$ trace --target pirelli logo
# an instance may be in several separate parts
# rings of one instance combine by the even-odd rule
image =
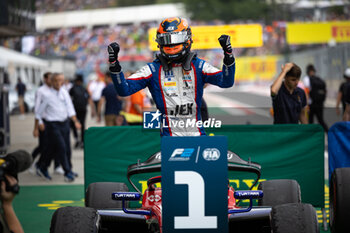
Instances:
[[[339,38],[340,39],[350,39],[350,25],[348,26],[333,26],[332,29],[332,36],[337,39]]]

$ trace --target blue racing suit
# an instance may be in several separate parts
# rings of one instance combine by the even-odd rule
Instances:
[[[196,136],[205,135],[203,125],[194,123],[201,121],[200,111],[203,93],[203,88],[205,83],[209,83],[224,88],[228,88],[233,86],[235,73],[235,63],[229,66],[223,65],[222,71],[218,69],[201,59],[194,57],[191,62],[191,71],[184,71],[182,64],[172,63],[171,67],[168,71],[164,71],[161,61],[157,59],[143,67],[132,75],[125,79],[123,72],[115,73],[111,74],[114,84],[120,96],[129,96],[146,87],[148,87],[155,103],[163,118],[161,132],[161,136]],[[179,123],[181,121],[184,123]]]

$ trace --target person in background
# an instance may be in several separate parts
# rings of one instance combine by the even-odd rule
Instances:
[[[24,233],[24,231],[18,218],[15,212],[12,204],[14,198],[16,194],[10,191],[6,191],[6,183],[5,181],[1,181],[1,189],[0,193],[1,205],[1,214],[0,223],[0,232],[23,233]],[[15,177],[7,175],[5,175],[5,179],[6,179],[9,186],[14,186],[18,183]]]
[[[44,100],[43,97],[49,93],[51,88],[51,77],[52,73],[50,72],[46,72],[43,76],[43,85],[40,87],[38,89],[35,96],[35,100],[34,113],[36,114],[40,105]],[[39,138],[39,143],[37,147],[33,150],[32,155],[33,160],[34,162],[36,158],[39,154],[41,155],[47,149],[48,141],[47,135],[45,130],[39,130],[38,124],[35,123],[36,122],[35,120],[34,124],[33,136]],[[60,165],[59,160],[55,158],[54,174],[55,173],[63,175],[65,173]],[[42,162],[41,158],[41,156],[37,162],[37,163],[33,162],[32,167],[28,170],[32,173],[35,173],[36,166]],[[45,115],[43,115],[43,118],[45,118]]]
[[[24,98],[26,90],[26,85],[22,82],[21,78],[18,78],[17,80],[16,89],[18,96],[18,102],[20,113],[20,119],[25,119],[25,105]]]
[[[302,124],[308,124],[306,113],[306,94],[301,88],[297,87],[299,80],[300,82],[301,71],[300,67],[293,63],[287,63],[281,68],[281,72],[277,78],[273,83],[270,88],[271,95],[273,104],[274,120],[274,124],[298,124],[300,120]]]
[[[67,78],[64,80],[63,86],[62,84],[62,88],[66,89],[67,92],[69,92],[73,85],[71,81],[71,79]]]
[[[328,127],[323,118],[324,104],[326,97],[327,92],[326,87],[326,83],[320,78],[316,76],[316,71],[315,67],[311,64],[309,64],[306,69],[307,70],[307,74],[309,78],[309,86],[308,86],[310,91],[309,94],[310,107],[309,116],[309,124],[313,124],[315,115],[317,119],[320,124],[323,128],[325,132],[328,132]]]
[[[102,93],[101,98],[98,104],[98,108],[97,115],[98,120],[96,121],[100,122],[101,120],[102,107],[105,102],[105,125],[108,126],[112,126],[121,125],[120,122],[121,124],[123,118],[120,114],[120,112],[122,108],[122,99],[117,93],[114,87],[112,80],[111,75],[109,71],[108,70],[105,74],[107,86],[102,90]]]
[[[38,164],[37,174],[51,181],[51,177],[49,174],[47,169],[49,166],[52,158],[58,157],[65,173],[63,178],[67,182],[73,182],[77,174],[72,171],[70,137],[69,118],[74,122],[77,129],[82,128],[78,120],[77,120],[75,111],[70,97],[67,91],[62,86],[64,79],[63,73],[54,73],[52,76],[52,88],[48,94],[44,96],[44,100],[40,105],[35,117],[38,122],[40,130],[47,130],[48,144],[46,152],[44,154],[45,158],[42,164]],[[45,116],[45,119],[42,118],[44,112]]]
[[[342,85],[340,85],[337,97],[336,108],[336,112],[339,117],[340,113],[340,109],[339,108],[341,102],[342,106],[342,114],[344,114],[346,106],[345,97],[346,99],[346,86],[349,85],[350,81],[350,68],[347,68],[345,71],[343,76],[345,80],[346,81],[340,84]]]
[[[344,111],[343,118],[344,121],[350,121],[350,82],[348,82],[345,86],[345,98],[344,98],[346,106]]]
[[[149,109],[151,106],[150,100],[148,98],[144,90],[140,90],[132,95],[127,100],[126,106],[127,104],[126,111],[127,115],[126,116],[126,120],[129,125],[142,125],[143,119],[143,111],[145,111],[145,109]]]
[[[73,133],[76,140],[75,144],[75,148],[83,148],[84,142],[85,123],[88,103],[90,103],[91,109],[93,111],[95,111],[92,100],[91,99],[88,92],[84,86],[83,85],[83,76],[79,74],[77,74],[73,85],[69,92],[70,95],[73,103],[77,118],[79,121],[81,125],[81,137],[79,140],[77,130],[75,127],[74,121],[71,125],[73,130]]]
[[[95,74],[91,74],[90,77],[91,81],[89,83],[87,87],[87,89],[92,100],[94,104],[94,112],[98,112],[98,104],[101,98],[102,90],[106,87],[106,83],[100,78]],[[92,113],[92,118],[93,116],[93,111]]]

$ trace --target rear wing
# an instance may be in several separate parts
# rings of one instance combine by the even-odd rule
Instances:
[[[131,180],[131,176],[138,174],[157,172],[161,172],[161,152],[157,152],[148,158],[146,161],[142,162],[139,161],[135,164],[128,166],[127,173],[127,178],[130,183],[137,192],[141,193],[140,191],[134,184]],[[232,151],[228,151],[227,155],[228,163],[228,171],[240,171],[254,173],[257,175],[257,179],[250,188],[251,190],[255,186],[260,177],[261,173],[261,165],[257,163],[251,162],[249,159],[248,161],[244,160]]]

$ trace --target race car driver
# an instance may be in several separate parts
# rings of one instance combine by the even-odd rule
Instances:
[[[120,96],[128,96],[146,87],[148,87],[158,109],[162,115],[162,119],[161,136],[196,136],[205,135],[204,129],[202,125],[192,124],[201,120],[200,111],[203,92],[203,86],[208,83],[224,88],[232,87],[234,83],[235,69],[235,60],[230,41],[230,36],[226,35],[222,35],[218,40],[224,52],[223,66],[222,71],[214,67],[205,61],[198,58],[194,52],[191,52],[192,38],[191,30],[186,19],[176,17],[166,19],[161,22],[157,31],[156,39],[160,52],[152,63],[148,64],[129,77],[125,78],[118,60],[118,54],[120,50],[119,44],[115,42],[111,43],[108,47],[110,70],[114,84]]]

